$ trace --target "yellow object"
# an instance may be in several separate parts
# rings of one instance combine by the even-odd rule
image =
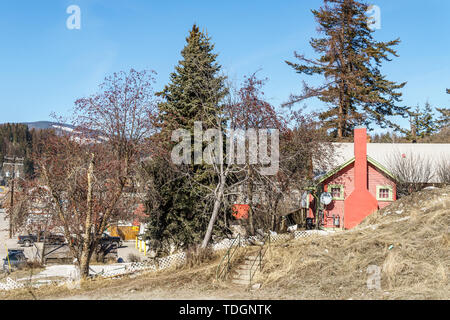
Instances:
[[[133,240],[138,236],[139,232],[139,227],[133,226],[112,226],[110,229],[110,235],[113,236],[117,236],[126,241],[131,240]]]
[[[136,237],[135,242],[135,246],[137,250],[138,247],[138,237]]]
[[[146,250],[147,252],[146,247],[146,243],[144,240],[144,256],[146,256]]]
[[[11,267],[10,262],[8,249],[5,243],[5,246],[7,254],[7,258],[8,262],[9,270],[11,273]]]

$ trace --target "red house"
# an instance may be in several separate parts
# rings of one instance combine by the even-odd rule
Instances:
[[[354,131],[354,157],[333,170],[329,172],[319,179],[319,184],[323,186],[324,192],[329,192],[332,196],[332,200],[330,204],[326,206],[323,212],[322,227],[339,227],[347,229],[353,228],[357,225],[366,217],[375,211],[388,205],[392,202],[396,200],[396,184],[393,176],[384,166],[367,156],[367,135],[366,128],[356,128]],[[310,210],[310,216],[314,213]]]

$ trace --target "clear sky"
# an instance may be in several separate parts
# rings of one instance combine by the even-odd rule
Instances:
[[[134,69],[153,69],[158,73],[156,89],[163,88],[179,59],[188,31],[194,22],[207,31],[215,44],[223,70],[233,81],[240,83],[243,76],[260,69],[259,76],[270,78],[265,90],[267,99],[276,106],[286,101],[291,93],[299,92],[302,79],[308,79],[297,74],[283,62],[292,59],[294,50],[311,56],[309,38],[316,35],[316,27],[311,10],[323,4],[321,0],[240,0],[217,1],[209,0],[172,0],[164,1],[142,0],[27,0],[1,0],[0,5],[0,31],[1,39],[0,62],[0,123],[50,120],[51,111],[66,116],[76,99],[94,93],[105,76],[116,71]],[[375,38],[384,41],[399,38],[403,41],[397,49],[400,57],[384,65],[383,70],[390,80],[409,82],[402,91],[404,105],[424,104],[428,99],[433,106],[450,106],[450,96],[445,94],[445,89],[450,87],[450,0],[409,1],[405,0],[377,0],[374,4],[381,8],[381,29],[376,31]],[[81,30],[70,30],[65,26],[69,15],[65,10],[71,5],[78,5],[81,10]],[[308,103],[309,110],[324,108],[316,100]]]

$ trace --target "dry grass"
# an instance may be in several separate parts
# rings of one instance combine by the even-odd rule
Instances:
[[[217,254],[212,250],[209,248],[203,249],[199,247],[195,248],[193,248],[188,250],[186,254],[187,266],[190,268],[201,265],[207,263],[216,258],[217,258]]]
[[[360,227],[353,230],[326,237],[302,239],[271,248],[264,271],[257,280],[262,282],[267,289],[277,290],[282,294],[295,298],[325,298],[350,299],[378,298],[401,299],[448,299],[450,290],[448,279],[450,262],[449,247],[450,201],[450,188],[446,189],[423,191],[402,199],[368,218]],[[381,268],[381,290],[368,290],[367,285],[368,274],[367,269],[371,264]],[[406,221],[394,222],[406,216],[411,216]]]
[[[39,273],[43,271],[45,269],[44,268],[40,263],[36,262],[29,262],[26,267],[9,273],[0,272],[0,281],[1,281],[7,278],[10,278],[14,280],[30,277]]]
[[[188,255],[188,264],[178,268],[117,279],[101,279],[82,282],[81,289],[71,290],[65,287],[48,286],[33,290],[22,290],[0,294],[0,299],[194,299],[450,299],[449,277],[450,257],[449,243],[450,209],[450,188],[438,190],[423,191],[404,198],[366,219],[359,228],[323,237],[318,236],[272,245],[266,255],[263,271],[253,280],[262,284],[261,289],[254,291],[232,285],[229,281],[216,281],[216,269],[224,253],[193,252]],[[372,265],[379,266],[381,273],[381,290],[367,288],[368,267]],[[256,248],[249,248],[236,251],[235,265],[242,260]],[[400,222],[395,222],[406,217],[410,217]]]
[[[99,278],[97,279],[85,280],[80,283],[80,288],[70,289],[66,286],[49,285],[34,289],[26,288],[21,290],[17,290],[5,292],[0,291],[0,300],[13,299],[69,299],[76,297],[83,299],[130,299],[130,292],[155,291],[163,289],[167,293],[171,292],[175,294],[178,288],[206,290],[205,292],[219,288],[221,284],[215,283],[216,268],[220,257],[216,255],[208,257],[208,262],[193,267],[186,265],[176,268],[175,267],[156,272],[149,271],[135,276],[124,276],[123,278],[107,279]]]

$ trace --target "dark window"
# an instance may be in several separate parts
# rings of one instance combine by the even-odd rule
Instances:
[[[331,189],[331,193],[333,198],[342,198],[341,193],[341,188],[339,187],[332,187]]]
[[[386,188],[380,188],[379,191],[379,198],[382,199],[390,199],[390,189]]]

